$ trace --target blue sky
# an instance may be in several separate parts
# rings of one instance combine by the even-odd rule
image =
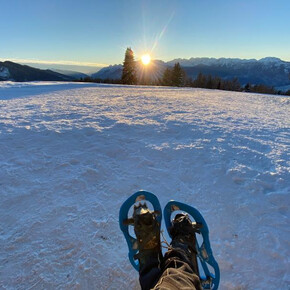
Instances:
[[[65,0],[0,0],[1,13],[0,22],[1,35],[0,60],[7,59],[24,62],[36,62],[53,65],[58,64],[93,66],[102,66],[111,64],[122,63],[126,47],[131,46],[137,59],[145,52],[150,52],[152,57],[166,61],[176,58],[205,57],[220,57],[259,58],[270,56],[278,57],[284,60],[290,61],[290,20],[289,16],[290,0],[167,0],[146,0],[105,0],[101,1],[93,0],[71,1]]]

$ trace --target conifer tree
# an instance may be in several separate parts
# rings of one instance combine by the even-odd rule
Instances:
[[[172,85],[175,86],[179,87],[183,85],[185,80],[185,74],[181,67],[179,63],[176,63],[173,68],[172,73]]]
[[[133,85],[137,84],[137,80],[136,65],[134,58],[134,54],[131,48],[129,47],[128,47],[125,54],[125,58],[123,63],[122,82],[124,84]]]
[[[214,86],[212,76],[210,75],[207,77],[206,88],[213,89],[213,84]]]
[[[205,88],[206,86],[206,76],[201,73],[199,73],[195,81],[194,82],[194,86],[200,88]]]
[[[235,77],[232,81],[232,86],[231,90],[236,91],[241,91],[241,86],[237,77]]]
[[[162,79],[162,85],[169,86],[173,85],[172,84],[172,70],[170,68],[166,68],[164,71]]]

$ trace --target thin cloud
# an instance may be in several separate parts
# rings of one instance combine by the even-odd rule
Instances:
[[[108,65],[106,64],[99,63],[87,62],[72,61],[58,60],[52,60],[50,61],[46,60],[28,59],[9,58],[3,59],[5,58],[0,58],[0,61],[6,61],[8,60],[14,62],[23,63],[38,64],[57,65],[64,65],[81,66],[100,67],[104,67]]]

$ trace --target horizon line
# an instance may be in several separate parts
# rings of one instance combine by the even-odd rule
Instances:
[[[0,61],[10,61],[18,63],[27,64],[31,64],[52,65],[77,66],[84,67],[101,67],[101,68],[110,66],[114,65],[118,65],[121,63],[107,64],[101,63],[87,62],[64,60],[46,60],[32,59],[10,58],[1,58],[0,56]],[[258,59],[257,58],[253,58],[231,57],[218,57],[194,56],[196,57],[183,58],[179,57],[169,60],[153,59],[155,60],[159,60],[165,62],[165,63],[170,62],[176,60],[188,60],[197,58],[218,59],[230,59],[251,60],[256,60],[258,61],[265,58],[276,58],[281,60],[282,61],[286,62],[290,62],[289,60],[284,60],[278,57],[272,56],[263,57]]]
[[[9,61],[21,63],[34,64],[41,64],[46,65],[44,64],[51,65],[65,65],[76,66],[95,67],[104,67],[108,66],[108,64],[89,62],[74,61],[58,60],[46,60],[30,59],[10,58],[0,58],[0,61]]]

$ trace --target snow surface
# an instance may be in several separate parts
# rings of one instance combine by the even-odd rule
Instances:
[[[290,98],[286,97],[221,91],[216,90],[151,87],[138,87],[69,83],[3,83],[0,88],[0,289],[139,289],[138,274],[131,266],[127,258],[127,246],[118,225],[119,208],[126,198],[139,189],[145,189],[154,193],[159,197],[162,207],[171,199],[188,203],[198,208],[204,216],[208,223],[213,251],[221,270],[221,289],[289,289],[290,283],[289,258],[289,215],[290,165],[289,157]]]

